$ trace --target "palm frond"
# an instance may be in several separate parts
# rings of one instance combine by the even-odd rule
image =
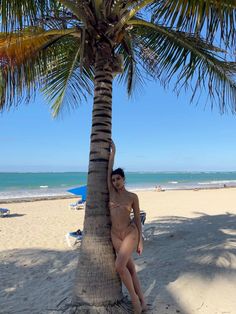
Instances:
[[[48,47],[71,32],[71,30],[63,31],[56,30],[50,31],[45,31],[36,27],[34,28],[28,28],[20,33],[4,34],[6,33],[0,34],[0,46],[1,84],[0,105],[0,109],[9,108],[20,103],[22,99],[26,99],[28,101],[35,93],[36,89],[40,87],[42,82],[44,72],[48,65],[44,62],[46,58],[42,58],[42,52]]]
[[[28,58],[34,55],[39,51],[43,49],[62,37],[67,35],[78,34],[78,31],[74,29],[62,30],[50,30],[46,31],[38,27],[29,27],[23,31],[7,35],[4,33],[0,33],[0,64],[2,65],[7,64],[12,67],[20,65]]]
[[[177,0],[174,1],[170,0],[161,0],[159,1],[153,1],[151,8],[153,19],[156,23],[164,24],[170,27],[174,27],[181,31],[190,32],[195,32],[199,33],[202,32],[206,33],[206,40],[213,42],[216,35],[220,35],[226,46],[231,45],[235,47],[236,39],[236,4],[235,0]]]
[[[99,0],[92,0],[92,2],[94,9],[95,16],[98,18],[100,18],[102,13],[103,13],[104,8],[103,5],[104,5],[103,2],[105,1]]]
[[[144,21],[136,20],[132,20],[128,23],[133,25],[133,31],[140,50],[140,56],[143,60],[144,64],[150,69],[150,73],[154,77],[162,80],[167,86],[171,79],[177,75],[177,82],[174,86],[178,92],[183,87],[187,88],[194,84],[192,96],[192,101],[195,96],[197,90],[206,89],[209,94],[213,104],[217,98],[221,112],[225,111],[227,104],[233,112],[236,112],[236,83],[235,79],[236,69],[236,62],[230,62],[223,58],[222,50],[205,41],[195,34],[184,33],[179,31],[175,31],[169,28]],[[149,54],[155,54],[151,67],[149,65],[147,56],[142,50],[149,49]]]
[[[67,8],[68,8],[70,12],[76,16],[78,20],[81,20],[85,25],[86,23],[86,19],[88,19],[87,13],[86,8],[87,10],[87,5],[82,1],[79,0],[75,2],[76,1],[70,0],[59,0],[60,3]],[[91,18],[91,14],[89,17]]]
[[[35,25],[37,25],[45,29],[45,30],[52,29],[59,29],[61,30],[70,28],[78,26],[80,27],[85,24],[80,20],[72,13],[67,9],[63,7],[59,12],[57,15],[53,14],[49,11],[46,15],[42,17],[40,16],[36,18]]]
[[[82,98],[85,99],[92,93],[93,73],[90,67],[83,66],[81,70],[80,63],[80,56],[81,48],[80,44],[72,39],[67,37],[60,43],[60,47],[57,47],[57,52],[60,51],[55,62],[54,60],[48,64],[48,72],[45,76],[44,86],[41,90],[45,95],[48,101],[53,104],[51,106],[54,118],[66,108],[68,109],[77,107]]]
[[[133,1],[133,3],[132,3],[128,1],[128,2],[123,9],[122,12],[124,11],[123,15],[119,22],[117,23],[116,28],[117,29],[122,29],[123,26],[131,19],[138,14],[142,14],[139,12],[146,7],[151,3],[154,1],[152,0],[143,0],[139,1]]]
[[[3,32],[9,32],[14,31],[18,29],[22,30],[24,26],[35,26],[35,22],[39,16],[40,17],[43,18],[48,15],[49,12],[53,13],[54,16],[57,16],[59,13],[61,5],[57,0],[1,0],[0,3],[1,27]]]
[[[189,86],[193,88],[193,98],[198,88],[208,88],[211,99],[218,98],[222,111],[231,100],[233,111],[235,104],[235,63],[230,62],[224,51],[215,45],[214,36],[220,32],[220,36],[225,44],[223,48],[229,51],[229,46],[235,47],[235,8],[236,4],[234,0],[173,0],[161,1],[147,0],[104,1],[62,0],[0,0],[0,13],[2,17],[2,28],[5,34],[0,34],[0,62],[1,66],[0,77],[0,108],[9,107],[23,97],[27,99],[34,95],[37,88],[42,87],[48,98],[53,103],[52,108],[56,116],[62,107],[62,100],[68,101],[70,108],[76,105],[75,97],[81,99],[90,93],[93,76],[94,57],[100,41],[106,40],[110,43],[114,53],[120,53],[124,55],[124,73],[118,78],[122,81],[126,81],[129,95],[133,91],[136,83],[142,81],[143,75],[140,71],[141,65],[152,77],[160,79],[165,85],[172,77],[177,77],[176,89]],[[148,14],[143,14],[145,9],[151,10]],[[154,23],[145,21],[151,17]]]
[[[11,65],[8,63],[2,64],[0,75],[0,109],[9,109],[11,106],[20,104],[23,100],[29,102],[35,95],[37,90],[42,89],[49,100],[54,101],[52,108],[54,115],[57,115],[59,111],[62,107],[61,104],[66,94],[66,103],[72,107],[77,105],[79,100],[91,92],[91,83],[93,78],[93,74],[90,67],[84,67],[81,74],[79,70],[79,56],[80,42],[75,36],[65,35],[54,41],[49,44],[45,44],[39,50],[37,54],[32,53],[20,63],[18,62]]]
[[[121,0],[117,0],[115,1],[111,1],[113,2],[111,8],[111,12],[112,12],[117,15],[119,15],[125,12],[126,11],[128,6],[132,6],[137,2],[139,1],[131,1],[127,0],[123,1]]]
[[[140,70],[138,66],[138,62],[136,59],[135,50],[133,46],[133,40],[129,34],[127,33],[124,37],[122,41],[117,50],[117,54],[122,54],[124,57],[124,72],[119,75],[118,80],[119,82],[123,82],[126,84],[127,88],[127,92],[130,97],[134,92],[135,88],[139,86],[142,86],[144,82]]]
[[[13,67],[7,64],[1,65],[0,78],[0,87],[1,85],[0,94],[0,110],[9,109],[13,106],[17,106],[24,100],[27,102],[34,97],[38,88],[40,88],[42,81],[42,68],[46,66],[42,63],[39,57],[32,56],[30,59],[28,58],[21,64],[19,64]]]

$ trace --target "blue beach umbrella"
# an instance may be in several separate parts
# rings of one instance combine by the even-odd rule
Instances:
[[[67,192],[71,193],[75,195],[80,196],[82,197],[82,201],[85,201],[86,200],[87,192],[87,186],[85,185],[86,186],[82,186],[67,190]]]

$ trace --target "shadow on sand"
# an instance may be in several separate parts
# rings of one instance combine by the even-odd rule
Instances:
[[[191,274],[206,281],[211,281],[215,276],[219,275],[226,276],[236,275],[235,267],[231,267],[236,257],[236,215],[228,213],[221,215],[216,215],[210,216],[203,213],[195,212],[199,217],[194,218],[178,217],[172,216],[162,217],[157,221],[145,225],[145,234],[150,238],[145,243],[144,255],[140,258],[135,258],[135,262],[140,268],[139,275],[141,282],[149,303],[153,304],[153,308],[159,309],[158,313],[182,313],[191,314],[185,311],[171,294],[166,286],[174,282],[180,277],[187,274]],[[149,313],[157,313],[154,309]]]
[[[9,218],[13,218],[25,216],[25,214],[19,214],[15,213],[17,214],[9,214],[3,218],[5,218],[5,219]]]
[[[190,314],[185,311],[171,294],[167,288],[169,284],[174,282],[182,275],[190,272],[209,279],[220,273],[224,275],[236,274],[234,269],[219,266],[219,261],[222,257],[230,264],[230,259],[236,252],[235,248],[236,234],[224,231],[236,229],[236,216],[229,213],[222,215],[210,216],[199,212],[200,217],[194,218],[176,217],[172,216],[164,217],[145,225],[145,230],[149,228],[152,232],[149,240],[145,242],[145,248],[142,256],[135,259],[140,279],[148,301],[151,305],[149,313],[157,313],[164,314],[175,313]],[[1,286],[0,293],[0,313],[43,313],[60,313],[60,303],[71,298],[71,293],[77,265],[78,250],[61,251],[32,249],[1,252],[0,277]]]

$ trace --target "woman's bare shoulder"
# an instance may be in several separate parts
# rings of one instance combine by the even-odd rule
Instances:
[[[132,198],[133,201],[137,200],[138,198],[137,194],[132,192],[127,192],[129,193],[129,197]]]

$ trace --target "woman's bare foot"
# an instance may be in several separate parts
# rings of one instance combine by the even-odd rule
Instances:
[[[132,303],[134,310],[134,314],[141,314],[142,312],[142,308],[141,303],[138,296],[137,295],[132,298]]]

